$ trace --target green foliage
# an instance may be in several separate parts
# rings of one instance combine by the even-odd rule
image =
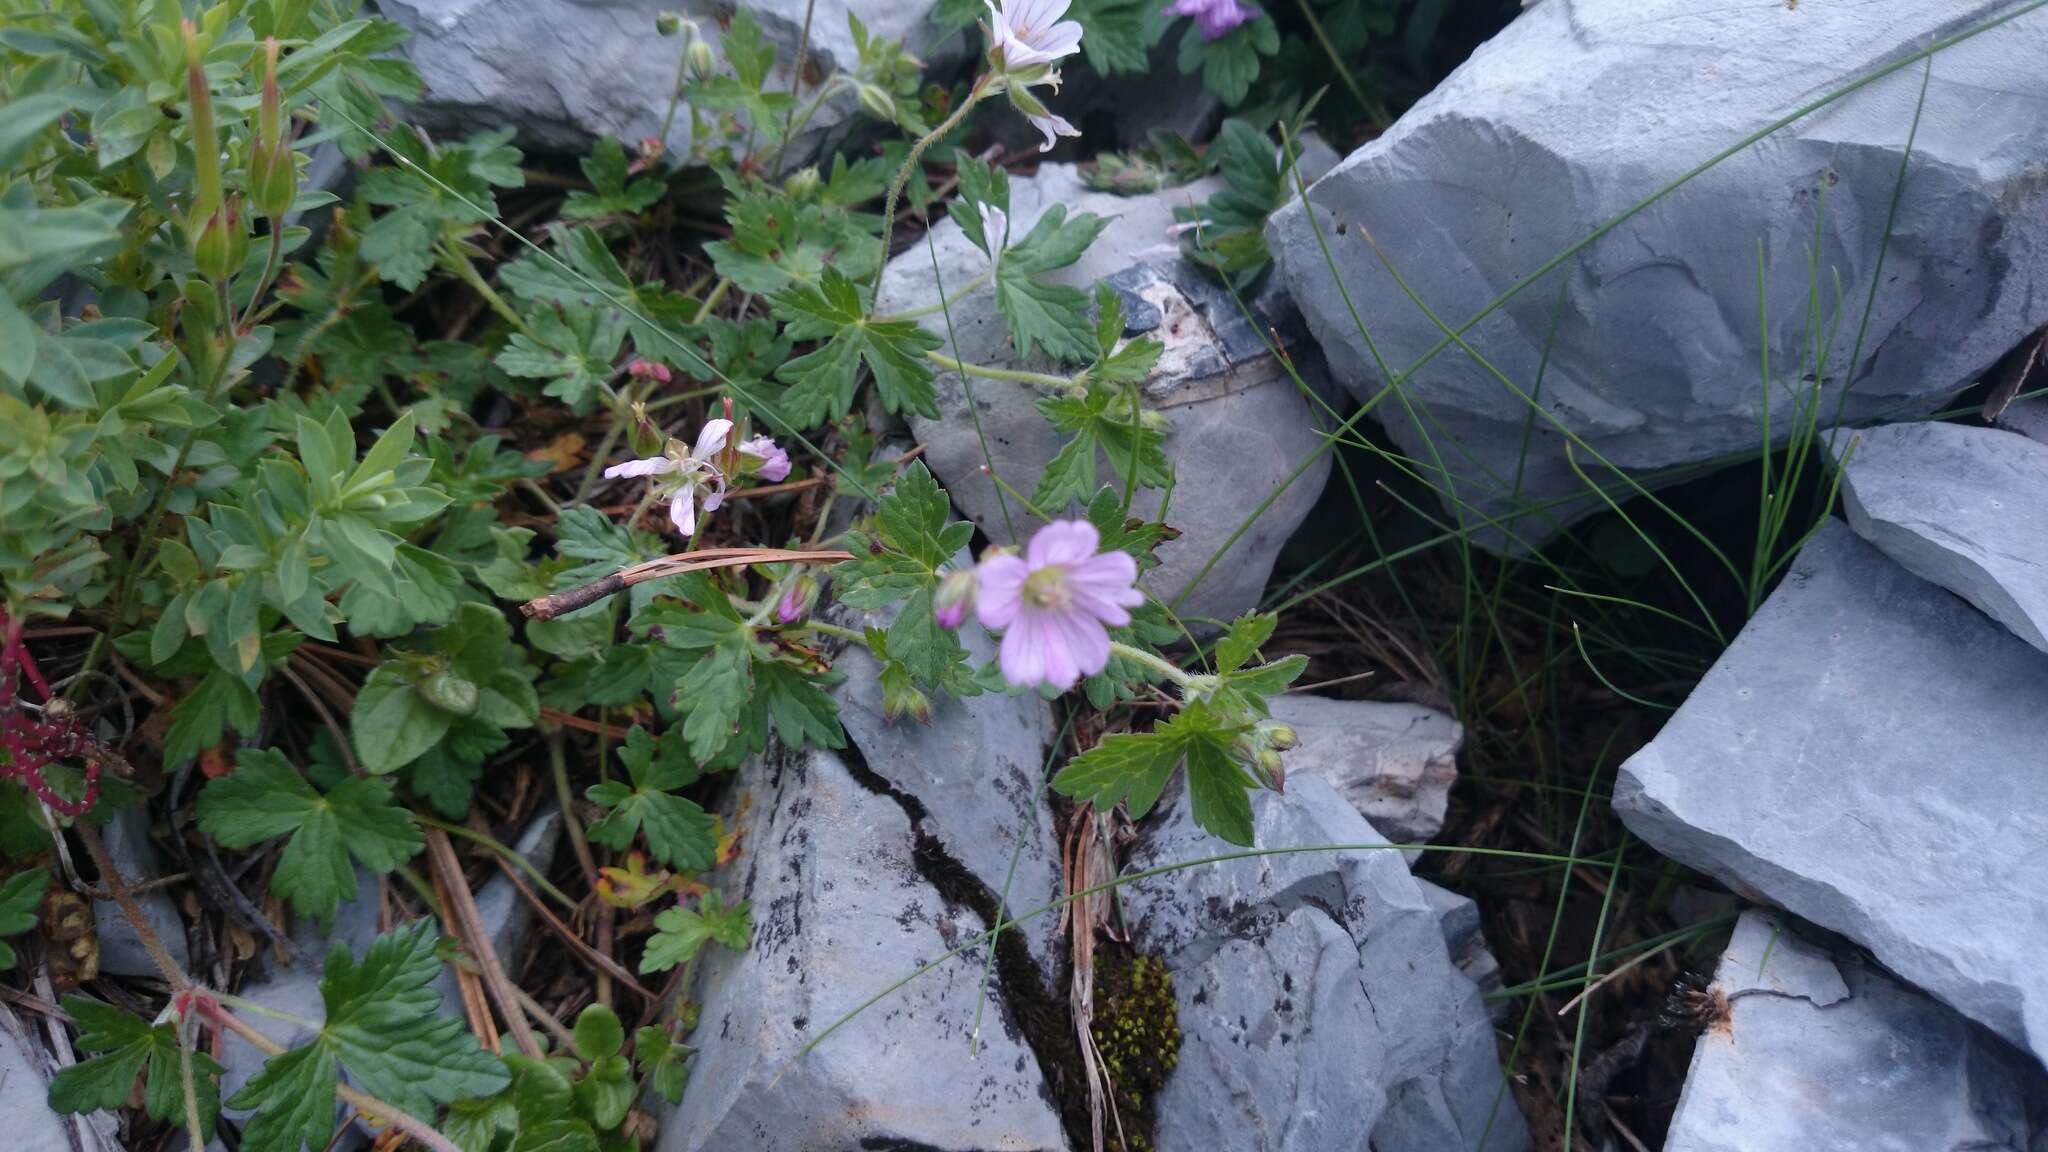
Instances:
[[[788,362],[777,376],[793,385],[782,397],[780,408],[792,420],[804,426],[821,422],[827,417],[844,417],[851,411],[862,365],[866,367],[885,408],[892,412],[906,412],[937,418],[932,368],[923,355],[939,347],[942,341],[912,321],[877,320],[868,315],[867,293],[833,267],[825,270],[818,286],[793,285],[772,297],[776,314],[787,322],[787,334],[794,339],[823,341],[818,349]]]
[[[441,1014],[439,993],[431,986],[441,967],[436,951],[438,937],[430,923],[422,921],[376,938],[358,962],[338,943],[326,958],[321,986],[326,1018],[314,1040],[271,1059],[228,1103],[254,1113],[243,1129],[243,1147],[255,1152],[298,1152],[301,1146],[321,1147],[334,1127],[336,1072],[345,1069],[353,1082],[372,1095],[417,1117],[431,1116],[438,1104],[497,1092],[511,1081],[503,1061],[480,1048],[462,1020]]]
[[[36,925],[38,908],[49,879],[47,871],[40,869],[29,869],[15,874],[0,882],[0,970],[13,968],[16,954],[3,938],[24,933]]]
[[[296,912],[330,921],[339,902],[357,897],[355,865],[386,875],[420,851],[424,840],[409,811],[394,802],[392,782],[382,778],[347,776],[324,793],[305,780],[280,752],[245,748],[233,773],[208,782],[198,801],[199,829],[229,848],[246,848],[278,836],[290,837],[269,882],[273,893],[290,900]]]
[[[54,1110],[67,1114],[124,1108],[141,1076],[145,1111],[154,1121],[182,1126],[185,1118],[182,1065],[177,1023],[169,1022],[151,1024],[126,1011],[83,996],[66,996],[62,1008],[79,1029],[78,1048],[97,1054],[61,1070],[52,1080],[48,1101]],[[224,1069],[202,1049],[189,1054],[202,1135],[211,1135],[219,1108],[219,1075]]]
[[[683,729],[671,729],[658,741],[638,725],[631,730],[618,756],[628,770],[630,783],[610,780],[591,787],[586,797],[606,814],[587,829],[590,840],[621,850],[630,845],[636,833],[643,835],[656,858],[672,866],[698,872],[712,867],[717,849],[717,821],[693,801],[673,793],[695,782],[703,773],[682,738]]]
[[[384,661],[371,671],[357,697],[351,728],[357,757],[368,772],[382,774],[399,769],[474,723],[499,729],[531,727],[538,719],[539,705],[530,667],[512,640],[509,625],[501,614],[481,604],[463,604],[453,622],[429,633],[424,644]]]
[[[1096,290],[1097,320],[1093,327],[1095,361],[1077,392],[1040,398],[1035,405],[1055,429],[1071,437],[1047,465],[1031,501],[1038,508],[1051,513],[1092,495],[1098,488],[1097,460],[1106,457],[1112,477],[1120,487],[1165,487],[1172,473],[1165,452],[1163,422],[1142,407],[1138,386],[1151,373],[1164,347],[1150,336],[1121,343],[1124,319],[1120,298],[1107,284],[1099,284]]]
[[[1275,56],[1281,49],[1280,34],[1271,17],[1264,14],[1234,28],[1215,40],[1205,40],[1192,20],[1186,26],[1178,45],[1177,66],[1184,75],[1200,72],[1205,88],[1229,105],[1242,104],[1260,75],[1262,59]]]
[[[1183,250],[1190,258],[1213,269],[1242,291],[1252,286],[1271,262],[1263,235],[1269,213],[1284,205],[1295,194],[1295,151],[1278,149],[1267,135],[1242,119],[1226,120],[1209,150],[1228,186],[1197,207],[1184,205],[1175,207],[1176,219],[1199,223],[1199,228],[1184,237]]]
[[[1109,221],[1091,213],[1082,213],[1069,220],[1063,204],[1049,206],[1022,241],[1013,241],[999,262],[995,278],[996,299],[1019,355],[1027,358],[1039,347],[1050,357],[1071,362],[1086,362],[1098,351],[1086,312],[1088,296],[1079,289],[1045,280],[1042,274],[1075,264]]]
[[[590,156],[579,162],[582,172],[591,185],[591,191],[575,190],[570,193],[562,208],[564,217],[583,219],[633,216],[654,205],[665,191],[660,180],[649,176],[635,176],[626,158],[624,148],[616,138],[604,137],[597,141]]]
[[[639,968],[640,973],[664,971],[692,960],[706,942],[715,942],[735,950],[744,950],[751,928],[749,906],[745,901],[727,908],[717,890],[704,893],[694,908],[681,906],[664,911],[655,917],[656,935],[649,940]]]

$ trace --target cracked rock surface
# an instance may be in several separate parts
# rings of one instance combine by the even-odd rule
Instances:
[[[1457,779],[1456,756],[1463,742],[1463,726],[1441,712],[1414,703],[1341,700],[1304,695],[1283,695],[1271,699],[1271,717],[1294,728],[1300,743],[1285,756],[1289,782],[1312,776],[1328,782],[1357,808],[1383,836],[1399,844],[1420,844],[1432,840],[1442,828],[1450,789]],[[1421,851],[1407,853],[1411,864]]]
[[[978,948],[935,969],[867,1009],[799,1060],[799,1049],[877,992],[983,930],[985,922],[973,909],[944,895],[926,874],[937,846],[875,772],[825,749],[776,750],[743,765],[734,792],[746,797],[740,824],[747,850],[724,884],[752,907],[753,934],[745,953],[713,948],[705,958],[697,994],[702,1020],[691,1041],[698,1048],[684,1100],[656,1143],[658,1152],[738,1149],[772,1152],[863,1148],[971,1152],[1052,1152],[1069,1147],[1033,1052],[1020,1035],[1002,980],[992,981],[985,1006],[979,1004],[986,953]],[[969,1052],[980,1012],[979,1048]]]
[[[834,667],[848,678],[837,691],[842,724],[870,769],[898,791],[914,798],[927,828],[950,857],[1017,913],[1037,908],[1057,899],[1062,890],[1057,828],[1042,786],[1048,748],[1055,733],[1050,705],[1034,693],[956,698],[942,694],[932,701],[928,726],[908,717],[891,724],[884,718],[879,666],[864,648],[855,646],[840,655]],[[1052,987],[1063,947],[1056,914],[1047,914],[1018,925],[1048,990]],[[957,633],[974,667],[995,659],[996,643],[980,628],[966,627]],[[886,618],[864,621],[885,628]]]
[[[1900,984],[1854,956],[1832,954],[1776,912],[1745,911],[1720,962],[1711,992],[1726,997],[1728,1014],[1701,1034],[1665,1145],[1666,1152],[2021,1152],[2048,1138],[2048,1080],[2038,1067],[1948,1008]]]
[[[1833,334],[1820,411],[1835,413],[1850,368],[1856,373],[1841,412],[1850,423],[1928,413],[2048,319],[2040,157],[2048,146],[2048,18],[2033,12],[1935,55],[1895,221],[1887,223],[1924,70],[1907,66],[1735,153],[1607,233],[1469,329],[1467,342],[1527,394],[1541,374],[1540,406],[1621,468],[1648,471],[1755,449],[1762,433],[1765,387],[1759,376],[1759,245],[1774,432],[1806,394],[1810,254],[1855,302]],[[1846,84],[1941,38],[2016,10],[2011,1],[1701,4],[1693,0],[1570,0],[1531,7],[1378,138],[1353,153],[1308,193],[1330,261],[1300,203],[1274,214],[1267,236],[1288,286],[1342,381],[1363,394],[1381,385],[1351,305],[1394,370],[1405,370],[1443,339],[1443,329],[1412,302],[1363,237],[1368,236],[1443,324],[1461,325],[1547,261],[1715,155]],[[1504,511],[1517,484],[1527,504],[1587,496],[1555,428],[1471,356],[1452,348],[1428,362],[1409,388],[1468,508],[1453,513],[1468,519]],[[1516,523],[1527,547],[1600,502],[1583,498]],[[1430,460],[1423,435],[1397,404],[1376,411],[1402,449]],[[1866,333],[1860,323],[1881,250],[1884,265]],[[1581,466],[1605,475],[1583,449]]]
[[[1867,947],[1890,970],[2036,1056],[2048,1059],[2048,974],[2039,957],[2048,933],[2048,773],[2041,771],[2048,742],[2048,658],[1954,595],[1912,573],[1832,519],[1804,547],[1781,584],[1652,742],[1623,765],[1612,803],[1629,828],[1664,854]]]
[[[1278,496],[1207,572],[1179,608],[1183,615],[1231,619],[1257,603],[1281,547],[1313,507],[1332,466],[1323,454],[1289,485],[1289,474],[1321,446],[1314,405],[1268,352],[1260,330],[1206,273],[1180,260],[1176,243],[1166,235],[1176,205],[1200,203],[1222,186],[1218,177],[1134,198],[1087,190],[1072,164],[1044,164],[1033,177],[1011,177],[1009,213],[1013,238],[1022,238],[1052,205],[1114,218],[1079,261],[1044,278],[1090,291],[1098,280],[1109,280],[1123,298],[1127,335],[1156,334],[1167,348],[1141,395],[1170,425],[1164,449],[1177,468],[1168,521],[1183,534],[1157,551],[1163,563],[1144,577],[1145,587],[1170,603],[1185,590],[1242,523],[1271,495]],[[1034,385],[941,374],[935,383],[940,419],[910,421],[928,462],[956,505],[997,543],[1012,543],[1009,522],[1026,538],[1036,523],[981,470],[987,460],[1006,484],[1029,496],[1064,439],[1033,406],[1042,394]],[[933,304],[987,270],[988,259],[950,218],[941,218],[930,233],[937,257],[921,243],[889,262],[878,306],[892,312]],[[970,363],[1065,373],[1040,357],[1024,362],[1012,346],[992,288],[985,285],[921,324],[948,343],[944,353]],[[1248,303],[1284,329],[1291,324],[1292,308],[1271,290]],[[1312,347],[1302,340],[1294,356],[1296,370],[1315,388],[1327,375]],[[1133,515],[1156,516],[1160,493],[1150,489],[1133,500]],[[1103,459],[1097,475],[1107,485],[1118,475]]]
[[[669,10],[694,20],[715,47],[733,7],[700,0],[376,0],[382,13],[413,33],[402,49],[426,81],[423,99],[411,107],[425,122],[461,131],[516,125],[521,141],[547,150],[582,151],[595,137],[611,136],[630,146],[647,137],[662,137],[682,41],[657,35],[656,15]],[[872,34],[891,40],[908,38],[906,48],[923,57],[928,44],[929,1],[887,6],[821,0],[812,14],[806,73],[822,78],[836,69],[852,69],[859,59],[846,22],[849,10],[855,10]],[[807,9],[804,0],[745,0],[778,54],[767,87],[787,92]],[[856,107],[850,92],[825,102],[790,151],[793,165],[819,150]],[[666,156],[678,162],[691,146],[688,112],[677,115],[664,140]],[[816,89],[806,82],[801,93],[807,101]]]
[[[1160,1152],[1227,1148],[1237,1152],[1305,1152],[1370,1148],[1377,1152],[1430,1152],[1479,1146],[1506,1152],[1531,1148],[1524,1121],[1503,1080],[1486,1009],[1475,983],[1452,962],[1438,908],[1394,849],[1250,857],[1135,882],[1124,891],[1135,946],[1161,956],[1173,973],[1183,1040],[1177,1068],[1157,1098]],[[1346,798],[1313,776],[1253,797],[1257,842],[1263,847],[1322,844],[1387,844]],[[1135,870],[1217,854],[1225,846],[1194,825],[1184,791],[1170,798],[1142,834],[1129,866]]]
[[[2048,652],[2048,513],[2048,446],[2014,432],[1929,422],[1881,426],[1838,437],[1837,456],[1845,456],[1841,488],[1844,512],[1856,532],[1912,572],[1964,598],[2035,648]]]

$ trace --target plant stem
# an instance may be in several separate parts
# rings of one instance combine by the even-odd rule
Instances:
[[[436,245],[436,253],[441,257],[443,265],[479,295],[490,308],[522,334],[537,340],[532,327],[493,289],[476,268],[470,258],[451,242],[443,242]]]
[[[826,635],[833,636],[853,642],[865,644],[868,640],[864,633],[816,619],[812,619],[805,622],[801,627]]]
[[[991,279],[994,269],[993,263],[990,268],[984,270],[954,292],[935,303],[873,318],[879,322],[904,321],[939,313],[960,302]]]
[[[927,359],[945,369],[995,380],[1027,384],[1049,388],[1066,389],[1085,379],[1085,372],[1070,377],[967,363],[931,350],[925,354]]]
[[[1110,646],[1112,653],[1157,672],[1171,680],[1185,690],[1200,690],[1214,685],[1216,677],[1188,673],[1163,658],[1133,646],[1112,640]]]
[[[514,849],[484,832],[415,812],[414,816],[418,822],[481,845],[497,854],[522,870],[546,893],[573,912],[579,904],[551,882],[529,861]]]
[[[174,990],[181,991],[191,985],[187,975],[171,955],[144,915],[107,851],[97,829],[83,819],[74,822],[74,829],[100,873],[102,882],[110,891],[123,914],[130,922],[144,948]]]
[[[234,327],[239,331],[257,313],[264,295],[271,285],[281,263],[282,247],[282,221],[272,220],[266,262],[241,319]]]
[[[563,735],[558,728],[548,736],[548,748],[550,767],[558,802],[573,849],[588,885],[594,888],[597,880],[597,868],[585,833],[573,810],[574,795],[569,781]]]
[[[806,0],[803,21],[797,45],[791,82],[792,97],[801,86],[808,53],[816,0]],[[793,132],[795,109],[793,104],[791,111],[785,118],[783,137],[777,149],[770,176],[780,172]]]
[[[871,293],[878,297],[883,273],[888,262],[895,220],[895,210],[902,191],[926,150],[934,143],[959,125],[988,91],[989,76],[985,74],[976,80],[967,97],[955,112],[929,133],[916,142],[888,189],[883,217],[881,258],[871,286]]]

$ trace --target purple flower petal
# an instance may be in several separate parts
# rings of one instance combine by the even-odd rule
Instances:
[[[1099,544],[1099,535],[1092,524],[1080,519],[1049,522],[1033,536],[1026,549],[1026,560],[1032,570],[1053,565],[1072,566],[1081,564],[1094,555]]]
[[[1029,569],[1023,560],[1013,555],[1004,554],[984,558],[978,567],[979,593],[976,603],[977,616],[983,627],[994,630],[1009,627],[1017,618],[1021,605],[1022,584],[1029,574]]]

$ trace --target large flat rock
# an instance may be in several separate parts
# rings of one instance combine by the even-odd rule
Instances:
[[[714,948],[703,960],[697,997],[702,1005],[690,1081],[680,1107],[662,1129],[656,1152],[744,1149],[778,1152],[869,1148],[953,1152],[1055,1152],[1068,1146],[1035,1058],[1010,1019],[1001,980],[991,982],[986,1006],[978,1008],[986,954],[977,950],[931,971],[863,1012],[800,1059],[803,1046],[872,996],[985,928],[973,909],[946,899],[916,865],[917,828],[898,800],[861,779],[831,751],[771,752],[744,765],[735,786],[745,799],[740,825],[747,851],[722,879],[729,901],[749,900],[754,932],[744,953]],[[978,1010],[983,1024],[973,1050]]]
[[[514,125],[526,144],[551,150],[582,151],[597,136],[612,136],[631,146],[648,137],[663,138],[682,42],[658,35],[655,18],[666,10],[694,19],[714,46],[735,5],[683,0],[376,0],[381,12],[413,33],[402,50],[420,72],[427,88],[415,112],[433,125],[472,129]],[[812,9],[806,75],[817,82],[836,69],[852,70],[859,60],[847,24],[848,10],[855,10],[872,34],[906,43],[915,54],[931,40],[927,0],[889,6],[823,0]],[[767,86],[774,91],[791,90],[796,46],[804,28],[807,0],[744,0],[779,55]],[[814,152],[854,110],[850,92],[822,105],[792,155],[796,163]],[[667,126],[665,156],[679,163],[690,147],[690,115],[685,108]],[[803,99],[815,94],[815,82],[800,85]]]
[[[1844,512],[1855,531],[1909,570],[1963,597],[2033,646],[2048,652],[2048,446],[2013,432],[1943,423],[1902,423],[1839,436],[1837,449],[1846,456],[1841,489]]]
[[[1866,946],[1892,971],[2041,1058],[2048,1053],[2048,851],[2048,658],[1952,594],[1911,574],[1838,521],[1828,521],[1809,541],[1777,589],[1654,740],[1623,765],[1613,806],[1633,831],[1668,856]]]
[[[1134,198],[1087,190],[1073,165],[1045,164],[1035,176],[1010,179],[1010,235],[1021,239],[1052,205],[1114,218],[1079,261],[1044,278],[1088,291],[1107,279],[1124,295],[1128,334],[1152,334],[1167,348],[1141,396],[1169,425],[1164,449],[1177,468],[1167,519],[1182,535],[1157,550],[1162,563],[1142,579],[1148,590],[1170,603],[1201,576],[1181,608],[1184,615],[1230,619],[1256,605],[1282,546],[1314,506],[1332,465],[1325,453],[1295,478],[1291,476],[1324,442],[1316,421],[1322,410],[1266,351],[1265,338],[1209,274],[1181,260],[1176,242],[1167,235],[1176,205],[1199,204],[1222,186],[1218,177]],[[1013,544],[1011,528],[1026,539],[1036,522],[983,471],[986,463],[1010,487],[1029,496],[1065,439],[1034,406],[1043,395],[1034,386],[942,373],[936,383],[940,418],[911,420],[927,461],[958,507],[997,543]],[[882,283],[880,309],[893,312],[930,305],[986,270],[988,259],[950,218],[942,218],[930,233],[937,255],[920,243],[889,262]],[[1023,360],[1012,345],[992,288],[985,286],[920,323],[947,343],[944,353],[970,363],[1066,373],[1041,357]],[[1311,387],[1326,378],[1319,356],[1302,347],[1294,365]],[[1250,302],[1283,324],[1291,309],[1278,294]],[[1146,489],[1133,502],[1133,514],[1156,517],[1162,493]],[[1105,457],[1097,474],[1104,484],[1121,484]]]
[[[1160,1152],[1320,1152],[1339,1149],[1408,1152],[1485,1148],[1493,1152],[1519,1152],[1531,1146],[1524,1121],[1502,1077],[1488,1014],[1478,989],[1446,949],[1458,898],[1433,895],[1411,876],[1401,855],[1328,782],[1312,777],[1290,782],[1286,794],[1261,791],[1253,799],[1257,843],[1264,848],[1344,844],[1357,849],[1256,857],[1205,865],[1130,884],[1125,891],[1132,940],[1163,959],[1173,974],[1183,1040],[1176,1069],[1156,1099]],[[1194,826],[1184,792],[1170,799],[1142,834],[1128,866],[1134,870],[1211,856],[1228,847]]]
[[[1465,339],[1526,394],[1540,386],[1540,407],[1621,468],[1647,472],[1757,450],[1768,408],[1772,433],[1782,437],[1802,396],[1812,403],[1810,336],[1828,342],[1819,412],[1857,422],[1930,412],[2048,318],[2041,155],[2048,146],[2048,13],[2035,12],[1936,54],[1888,246],[1883,242],[1925,70],[1911,64],[1738,152],[1607,233],[1471,328]],[[1374,254],[1373,243],[1442,322],[1460,326],[1546,262],[1723,150],[1860,77],[1985,20],[2019,9],[2017,0],[1701,4],[1694,0],[1572,0],[1534,5],[1397,122],[1314,185],[1309,196],[1331,263],[1299,203],[1275,214],[1267,236],[1289,287],[1341,379],[1365,396],[1384,387],[1352,309],[1396,372],[1413,364],[1444,337]],[[1468,524],[1515,505],[1558,502],[1514,525],[1526,545],[1600,505],[1570,468],[1563,435],[1455,345],[1429,362],[1406,386],[1420,419],[1391,397],[1375,411],[1397,443],[1418,459],[1447,463]],[[1862,312],[1882,253],[1882,274],[1866,331]],[[1582,448],[1578,463],[1603,482],[1613,477]],[[1809,316],[1812,293],[1824,299],[1819,326]]]
[[[2023,1152],[2048,1134],[2037,1115],[2048,1100],[2048,1079],[2031,1062],[1941,1004],[1903,986],[1853,955],[1839,955],[1807,939],[1775,913],[1750,910],[1739,921],[1708,994],[1726,1001],[1726,1016],[1708,1025],[1700,1038],[1665,1144],[1665,1152],[1982,1152],[1996,1148]]]

